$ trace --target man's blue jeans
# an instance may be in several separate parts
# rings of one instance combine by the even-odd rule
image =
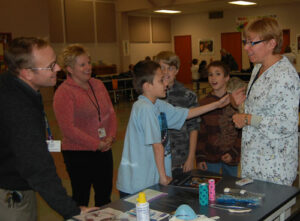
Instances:
[[[206,162],[207,167],[207,171],[209,172],[218,173],[216,174],[221,174],[221,168],[222,170],[222,175],[225,176],[232,176],[236,177],[238,174],[238,166],[231,166],[226,164],[222,162],[218,163],[208,163]]]

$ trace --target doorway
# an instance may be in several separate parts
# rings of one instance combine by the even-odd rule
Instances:
[[[282,44],[281,53],[284,53],[286,47],[289,46],[290,46],[290,30],[288,29],[284,29],[283,32],[283,40]]]
[[[229,33],[221,33],[221,48],[223,48],[227,51],[231,53],[238,65],[238,70],[241,70],[242,66],[242,42],[241,33],[239,32],[231,32]]]
[[[181,63],[179,71],[177,75],[176,79],[182,83],[186,84],[190,84],[192,80],[191,72],[190,68],[191,68],[192,55],[191,44],[191,35],[186,35],[188,36],[174,36],[174,49],[177,56],[178,54]]]

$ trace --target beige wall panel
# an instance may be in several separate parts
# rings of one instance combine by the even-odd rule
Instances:
[[[63,24],[62,13],[61,0],[48,0],[49,14],[49,21],[50,41],[53,42],[62,42],[64,41],[63,32]]]
[[[152,30],[152,42],[155,43],[167,43],[171,42],[171,22],[170,18],[157,18],[153,17],[151,18]]]
[[[95,40],[94,24],[93,11],[93,4],[91,1],[69,0],[65,0],[65,9],[66,31],[66,40],[68,43],[81,42],[94,42]]]
[[[129,28],[130,42],[139,43],[149,43],[150,41],[150,28],[149,17],[130,16],[128,18]]]
[[[98,42],[116,42],[116,20],[115,5],[112,3],[106,3],[96,2],[96,9],[97,37]]]
[[[45,38],[49,38],[49,31],[48,8],[47,1],[43,0],[0,0],[0,32],[11,32],[13,38],[23,36],[35,36]]]

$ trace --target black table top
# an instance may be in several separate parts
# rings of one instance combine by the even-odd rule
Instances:
[[[172,213],[182,204],[187,204],[193,208],[196,214],[205,214],[207,217],[218,216],[223,220],[241,220],[246,221],[263,220],[273,213],[300,193],[300,189],[293,187],[255,180],[253,183],[241,187],[236,185],[235,182],[239,179],[235,177],[223,177],[216,185],[216,193],[223,193],[225,187],[241,189],[244,189],[251,192],[261,193],[265,194],[262,205],[255,208],[249,213],[238,214],[234,213],[229,213],[228,211],[212,208],[208,206],[199,206],[199,200],[198,189],[188,188],[184,188],[170,185],[166,186],[158,185],[151,186],[150,189],[154,189],[159,191],[168,193],[169,194],[154,201],[150,202],[150,208],[164,212]],[[135,207],[135,205],[123,200],[118,200],[104,207],[111,207],[122,211],[126,211]],[[208,174],[197,170],[193,171],[185,175],[191,175]]]

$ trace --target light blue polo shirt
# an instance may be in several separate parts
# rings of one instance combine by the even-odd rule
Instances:
[[[159,183],[159,176],[155,160],[152,144],[157,143],[161,143],[161,132],[158,117],[162,111],[165,113],[169,129],[180,129],[183,125],[188,115],[188,109],[179,107],[175,107],[170,104],[158,99],[154,104],[147,98],[141,94],[133,105],[129,121],[126,132],[122,157],[118,172],[117,185],[117,189],[123,192],[132,194],[144,189],[152,185]],[[167,171],[169,176],[170,171],[171,165],[165,165]],[[168,164],[171,164],[170,159]]]

